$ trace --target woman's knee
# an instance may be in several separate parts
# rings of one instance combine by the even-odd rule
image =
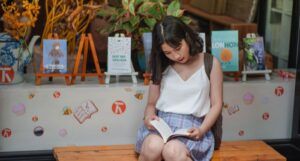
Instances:
[[[162,151],[164,144],[162,138],[157,135],[148,135],[150,136],[146,137],[142,146],[141,153],[144,157],[150,158],[154,158],[161,157]]]
[[[179,142],[181,141],[174,140],[167,143],[164,147],[162,153],[163,157],[166,161],[173,160],[171,161],[182,160],[187,160],[188,155],[188,151],[183,143]]]

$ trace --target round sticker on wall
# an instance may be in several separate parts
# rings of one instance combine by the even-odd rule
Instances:
[[[112,109],[113,113],[117,114],[121,114],[125,112],[126,108],[126,104],[122,101],[118,100],[120,101],[115,101],[112,106]]]
[[[12,109],[12,112],[18,116],[20,116],[24,114],[25,112],[26,107],[25,106],[23,103],[19,103],[21,104],[14,105]]]
[[[55,91],[53,94],[54,99],[55,98],[59,98],[61,94],[59,91]]]
[[[11,83],[14,79],[14,71],[12,67],[0,66],[0,83]]]
[[[252,93],[248,92],[244,94],[243,99],[245,104],[248,105],[252,104],[254,100],[254,95]]]
[[[44,129],[40,126],[36,126],[38,127],[34,128],[34,135],[37,136],[42,136],[44,132]]]
[[[265,112],[265,114],[264,112],[262,116],[263,120],[268,120],[270,116],[268,112]]]
[[[104,126],[101,128],[101,132],[107,132],[108,129],[107,126]]]
[[[33,116],[32,119],[33,122],[37,122],[38,120],[38,116]]]
[[[60,135],[58,136],[64,137],[68,134],[66,129],[62,128],[64,129],[60,129],[58,133]]]
[[[284,93],[284,88],[282,86],[278,86],[275,90],[274,92],[276,96],[282,96]]]
[[[238,134],[240,135],[238,136],[244,136],[245,133],[244,130],[240,130]]]
[[[9,138],[12,134],[12,133],[11,129],[7,128],[3,129],[2,130],[2,136],[5,138]]]

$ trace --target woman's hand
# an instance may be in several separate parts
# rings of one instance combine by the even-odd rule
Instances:
[[[159,120],[159,117],[155,115],[151,115],[149,116],[145,116],[144,119],[144,123],[146,127],[150,130],[154,130],[155,129],[150,123],[151,120]]]
[[[193,139],[198,140],[203,137],[204,133],[205,133],[203,129],[201,128],[200,128],[193,127],[189,129],[188,132],[190,133],[189,136],[189,137]]]

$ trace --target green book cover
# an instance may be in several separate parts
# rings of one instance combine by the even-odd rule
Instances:
[[[226,31],[212,31],[212,35],[211,40],[212,47],[211,51],[214,56],[220,61],[222,66],[222,70],[226,72],[229,71],[238,71],[239,69],[239,59],[238,54],[239,56],[238,41],[238,31],[234,30]]]

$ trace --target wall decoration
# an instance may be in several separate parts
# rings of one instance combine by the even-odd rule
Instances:
[[[135,95],[134,95],[136,99],[141,100],[143,100],[144,92],[143,90],[137,90]]]
[[[261,103],[264,104],[268,104],[270,102],[270,98],[267,96],[263,96],[261,99]]]
[[[34,128],[33,132],[35,136],[42,136],[44,134],[44,130],[43,127],[39,126],[38,126]]]
[[[240,130],[238,134],[240,136],[244,136],[245,135],[245,131],[244,130]]]
[[[23,103],[19,103],[19,104],[13,106],[12,111],[12,112],[18,116],[20,116],[24,114],[26,110],[26,108],[24,104]]]
[[[54,99],[55,98],[59,98],[61,94],[59,91],[55,91],[53,94]]]
[[[107,126],[103,126],[101,129],[101,132],[104,132],[102,133],[107,132],[108,128]]]
[[[2,132],[1,133],[4,138],[7,138],[11,137],[12,133],[11,129],[7,128],[2,129]]]
[[[254,99],[254,95],[252,93],[248,92],[246,92],[243,97],[243,100],[246,105],[249,105],[253,103]]]
[[[38,116],[32,116],[32,120],[33,122],[37,122],[38,120]]]
[[[12,67],[6,66],[0,66],[0,83],[3,84],[8,84],[13,82],[15,73]]]
[[[232,105],[228,107],[227,110],[228,114],[231,115],[237,113],[240,109],[239,105]]]
[[[267,112],[265,112],[265,114],[264,112],[262,116],[263,120],[268,120],[270,118],[270,114]]]
[[[63,108],[63,115],[71,115],[73,112],[71,107],[67,106],[66,106],[64,107]]]
[[[223,108],[226,109],[230,106],[229,105],[228,103],[223,103]]]
[[[94,113],[98,112],[98,108],[96,106],[93,102],[94,101],[88,100],[83,102],[74,110],[74,114],[73,115],[80,124],[81,124],[87,119],[91,118],[91,117]]]
[[[278,96],[282,96],[284,93],[284,88],[282,86],[278,86],[274,91],[275,95]]]
[[[118,100],[119,101],[115,101],[112,106],[112,109],[113,113],[117,114],[120,115],[118,114],[123,114],[125,112],[126,108],[126,104],[122,101]]]
[[[34,98],[35,97],[35,93],[31,92],[30,92],[28,96],[29,101],[30,100]]]
[[[67,130],[63,128],[61,130],[60,128],[58,132],[59,136],[64,137],[68,134]]]

